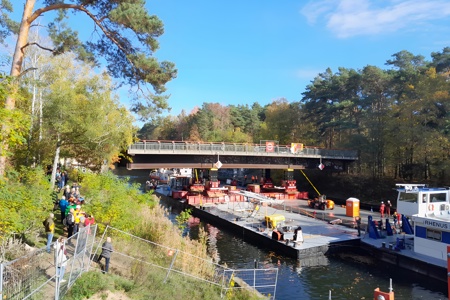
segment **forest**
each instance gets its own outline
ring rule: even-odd
[[[182,111],[179,115],[158,116],[143,126],[138,133],[139,138],[146,139],[249,143],[258,143],[262,140],[275,140],[281,145],[295,143],[332,149],[353,149],[358,151],[359,157],[348,173],[366,176],[373,179],[387,178],[425,181],[440,184],[448,183],[450,171],[450,80],[450,47],[446,47],[440,52],[431,53],[431,62],[420,55],[415,55],[405,50],[394,54],[387,60],[385,69],[368,65],[358,70],[341,67],[335,73],[329,68],[317,75],[305,89],[299,102],[290,102],[282,97],[263,107],[259,103],[236,105],[225,105],[217,103],[203,103],[202,107],[197,107],[190,112]]]

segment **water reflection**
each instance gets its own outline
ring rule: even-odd
[[[299,261],[279,255],[266,248],[253,245],[245,242],[228,231],[221,230],[209,224],[202,222],[198,219],[192,218],[187,233],[193,240],[198,238],[200,226],[209,235],[207,244],[210,255],[220,263],[232,268],[254,268],[256,262],[259,268],[270,268],[277,267],[279,271],[276,294],[276,300],[292,299],[311,300],[329,299],[330,289],[333,300],[373,299],[373,290],[379,286],[383,291],[388,291],[390,278],[392,278],[396,300],[446,300],[447,286],[445,282],[434,280],[375,261],[363,253],[354,253],[349,250],[342,254]],[[123,175],[136,175],[136,177],[129,180],[145,184],[145,178],[149,176],[147,171],[137,174],[119,174]],[[179,211],[170,209],[173,213],[168,217],[174,222]]]
[[[277,267],[279,271],[276,295],[276,299],[303,299],[301,300],[329,299],[329,290],[333,300],[340,299],[344,300],[353,299],[373,299],[373,290],[379,286],[383,291],[388,291],[390,278],[392,278],[396,300],[447,299],[445,283],[431,281],[388,265],[379,265],[370,258],[359,253],[348,252],[340,255],[330,256],[320,256],[299,261],[279,255],[272,251],[247,243],[228,232],[216,228],[209,224],[196,222],[190,229],[189,236],[197,239],[199,226],[203,226],[208,233],[212,233],[208,247],[212,247],[212,253],[217,253],[220,264],[225,264],[231,268],[254,268],[256,262],[259,268],[270,268]]]

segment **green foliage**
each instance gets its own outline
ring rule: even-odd
[[[192,215],[192,209],[186,209],[182,211],[176,217],[177,224],[178,228],[183,232],[187,225],[187,222]]]
[[[127,292],[131,290],[134,284],[133,282],[122,277],[117,276],[108,274],[107,276],[99,272],[87,272],[77,279],[74,284],[71,288],[68,293],[64,298],[71,300],[80,300],[87,299],[100,292],[108,290],[111,291],[123,291]]]
[[[22,146],[26,141],[25,136],[27,135],[30,122],[30,118],[26,109],[21,109],[12,111],[4,107],[7,96],[15,95],[20,107],[20,102],[23,98],[24,94],[23,90],[18,89],[17,83],[13,81],[11,77],[0,75],[0,120],[2,120],[2,129],[0,132],[0,140],[8,145],[8,151],[2,147],[0,148],[1,152],[0,155],[5,156],[11,156],[12,152],[11,149]]]
[[[11,33],[17,34],[19,30],[19,24],[11,19],[9,15],[13,10],[13,8],[10,1],[8,0],[1,0],[0,9],[0,28],[2,28],[0,31],[0,43],[4,43],[4,39]]]
[[[104,275],[98,272],[88,272],[81,275],[74,284],[64,298],[70,300],[76,300],[89,299],[95,295],[99,296],[106,295],[106,290],[112,293],[121,292],[131,299],[167,299],[182,300],[187,298],[192,299],[203,299],[220,300],[221,289],[217,286],[213,285],[191,278],[174,273],[170,277],[168,281],[164,283],[165,274],[165,270],[155,269],[146,278],[142,278],[139,282],[126,279],[112,274]],[[240,300],[261,299],[247,291],[238,288],[233,294],[233,299]]]
[[[90,65],[82,64],[75,64],[73,55],[65,55],[52,59],[47,66],[47,70],[43,75],[47,83],[43,93],[46,100],[43,109],[43,123],[36,123],[33,132],[37,134],[44,133],[42,138],[33,138],[28,144],[33,156],[39,156],[44,164],[52,164],[55,154],[55,149],[58,144],[61,150],[61,157],[75,159],[81,164],[95,170],[100,170],[105,161],[109,164],[114,163],[122,149],[126,148],[131,143],[134,132],[132,115],[119,102],[111,92],[112,84],[108,75],[98,75],[92,74]]]
[[[0,240],[13,234],[16,234],[32,243],[34,237],[42,228],[42,222],[48,215],[49,211],[53,208],[52,201],[51,190],[49,186],[48,180],[45,176],[45,172],[40,168],[32,169],[22,168],[18,171],[10,171],[4,180],[0,182],[0,197],[1,201],[0,210],[0,214],[5,217],[0,218]]]
[[[87,211],[95,216],[97,222],[103,225],[109,225],[125,231],[132,231],[142,221],[136,215],[145,207],[154,207],[156,203],[150,194],[140,192],[140,188],[137,184],[130,185],[127,179],[121,179],[109,172],[100,174],[88,173],[84,173],[81,179],[82,183],[84,196],[88,199],[85,208]]]
[[[167,61],[159,61],[153,56],[158,47],[157,39],[162,35],[164,31],[162,22],[157,16],[149,14],[145,7],[145,1],[127,0],[112,1],[106,0],[87,1],[81,0],[70,0],[66,2],[51,0],[42,1],[42,6],[34,10],[35,1],[26,0],[24,7],[28,8],[22,18],[27,21],[20,25],[24,30],[18,31],[19,23],[13,21],[10,16],[22,16],[21,13],[12,15],[12,6],[9,0],[2,0],[0,7],[0,43],[7,35],[20,33],[17,38],[18,43],[17,52],[13,55],[14,59],[11,75],[15,77],[21,75],[24,50],[36,43],[27,44],[29,37],[25,35],[43,13],[50,11],[57,11],[55,20],[49,23],[48,33],[54,45],[39,44],[39,48],[48,50],[57,55],[72,51],[76,53],[79,59],[99,64],[100,56],[106,63],[106,68],[111,76],[122,80],[125,84],[129,84],[132,88],[139,87],[133,99],[132,109],[138,111],[142,110],[144,119],[150,113],[168,108],[167,97],[159,95],[165,91],[165,84],[178,75],[174,63]],[[82,14],[92,21],[94,30],[88,41],[84,43],[79,39],[77,32],[64,23],[69,11],[75,15]],[[144,88],[148,85],[152,86],[154,93]],[[10,102],[10,108],[14,108],[14,103]],[[144,98],[144,102],[140,101]]]

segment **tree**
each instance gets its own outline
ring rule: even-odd
[[[21,75],[25,48],[34,45],[50,51],[55,55],[70,51],[77,51],[79,58],[93,60],[97,57],[101,57],[106,60],[108,73],[115,78],[121,79],[123,83],[136,87],[146,102],[135,101],[131,110],[141,113],[143,118],[167,108],[167,97],[161,94],[165,91],[165,84],[177,75],[176,69],[173,63],[165,61],[159,62],[152,56],[158,48],[157,38],[163,33],[163,23],[155,15],[149,15],[144,6],[145,1],[141,0],[68,0],[68,4],[58,0],[43,0],[43,7],[33,11],[36,0],[26,0],[21,21],[14,53],[10,75],[16,79]],[[82,44],[76,32],[64,27],[59,31],[55,24],[66,17],[68,11],[85,14],[95,25],[93,37],[97,37]],[[55,46],[47,46],[28,42],[28,36],[30,28],[37,18],[50,11],[59,11],[56,22],[49,24],[49,33]],[[5,36],[7,31],[14,32],[17,28],[17,24],[4,18],[0,23],[3,30],[0,35]],[[0,161],[0,177],[4,174],[6,163],[5,149],[7,149],[7,144],[3,140]],[[16,98],[12,95],[6,98],[5,105],[6,109],[11,110],[15,108]],[[3,13],[10,12],[12,8],[8,0],[3,0]],[[5,135],[10,130],[4,123],[2,129]],[[147,87],[147,83],[152,86],[154,93]],[[142,99],[136,96],[135,100]],[[102,35],[97,35],[99,31]],[[131,32],[135,36],[130,36]]]
[[[262,130],[262,139],[269,140],[278,140],[280,145],[285,145],[292,142],[292,133],[295,126],[294,122],[295,118],[294,114],[290,113],[292,108],[289,103],[286,99],[282,98],[272,102],[271,104],[267,106],[265,113],[266,117],[265,121],[266,125]]]
[[[91,66],[84,64],[73,64],[74,56],[65,55],[53,59],[51,68],[46,72],[47,84],[44,94],[46,101],[44,107],[44,137],[43,144],[51,145],[53,149],[52,153],[46,153],[46,157],[53,157],[53,179],[56,171],[56,167],[60,155],[69,158],[73,158],[82,165],[98,171],[103,166],[114,162],[113,159],[117,157],[119,152],[131,143],[133,134],[133,119],[128,110],[118,104],[118,100],[111,93],[111,80],[107,74],[96,75],[91,73]]]

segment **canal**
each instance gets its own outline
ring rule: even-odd
[[[396,268],[384,263],[377,262],[363,253],[351,249],[337,255],[322,257],[312,264],[308,262],[300,263],[294,259],[280,255],[268,249],[246,242],[223,229],[215,227],[205,222],[194,222],[189,229],[187,234],[193,239],[197,238],[200,225],[209,234],[208,251],[221,264],[225,264],[231,268],[255,268],[255,262],[259,268],[277,267],[279,269],[276,296],[277,300],[297,299],[306,300],[329,300],[329,290],[333,300],[373,299],[373,290],[378,287],[384,291],[388,291],[390,278],[392,278],[395,300],[442,300],[447,299],[447,285],[443,283]],[[148,172],[136,171],[126,174],[120,173],[120,175],[128,175],[132,181],[141,183],[145,182]],[[173,209],[171,217],[172,219],[180,212]]]

